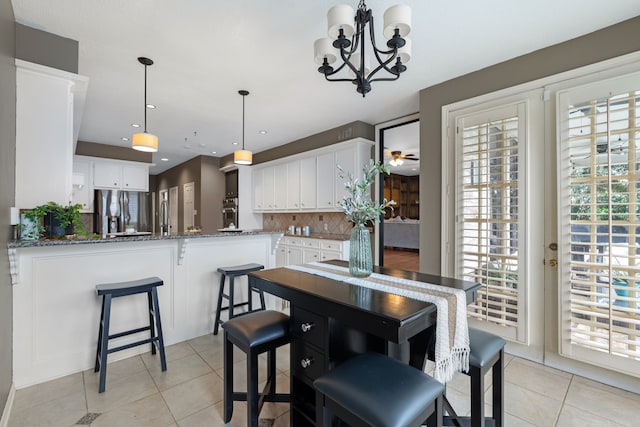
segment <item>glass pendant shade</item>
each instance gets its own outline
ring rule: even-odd
[[[158,137],[155,135],[147,133],[137,133],[133,135],[132,142],[132,148],[139,151],[148,152],[158,152]]]
[[[234,162],[235,164],[246,165],[251,165],[252,163],[252,152],[247,150],[236,150],[234,153]]]

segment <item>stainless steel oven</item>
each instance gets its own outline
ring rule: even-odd
[[[223,227],[228,228],[233,223],[237,229],[239,227],[238,220],[238,198],[229,198],[223,200],[223,207],[222,211],[223,217]]]

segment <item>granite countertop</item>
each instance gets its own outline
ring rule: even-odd
[[[137,235],[113,237],[102,239],[101,238],[95,239],[53,239],[31,240],[22,240],[12,241],[8,243],[8,248],[20,248],[75,245],[82,244],[95,244],[116,243],[149,241],[187,239],[208,238],[223,238],[235,236],[241,236],[271,234],[275,234],[284,233],[281,231],[247,230],[246,231],[224,232],[219,232],[210,234],[196,233],[188,233],[177,235],[164,236],[158,235]]]

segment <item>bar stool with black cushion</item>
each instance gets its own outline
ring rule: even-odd
[[[504,362],[504,348],[506,341],[500,337],[475,328],[469,328],[470,349],[469,362],[469,371],[465,373],[470,376],[471,417],[459,417],[445,398],[445,408],[449,415],[445,419],[445,425],[469,425],[473,427],[482,427],[489,426],[502,427],[504,423],[504,384],[503,380]],[[492,369],[492,417],[485,418],[485,374]],[[433,360],[433,353],[429,351],[429,359]]]
[[[326,412],[328,411],[353,427],[418,427],[425,424],[429,427],[442,427],[442,399],[444,391],[444,385],[415,368],[384,355],[375,353],[365,353],[349,359],[332,370],[315,380],[313,384],[316,391],[316,427],[329,427],[332,421]]]
[[[163,281],[156,276],[132,281],[96,285],[97,296],[102,296],[102,305],[95,367],[94,372],[100,371],[99,394],[105,391],[107,364],[107,358],[108,354],[145,344],[151,343],[151,353],[156,355],[156,347],[159,352],[162,371],[166,371],[166,361],[158,298],[157,287],[163,285]],[[149,325],[142,327],[110,335],[110,323],[112,298],[147,293],[149,317]],[[145,339],[113,348],[108,348],[109,340],[145,331],[150,331],[150,338]]]
[[[290,402],[290,394],[276,393],[276,349],[291,341],[289,316],[281,312],[270,310],[263,310],[237,316],[225,322],[222,326],[224,330],[224,354],[223,358],[224,366],[224,420],[226,424],[232,419],[234,401],[247,401],[247,418],[248,426],[258,427],[258,417],[264,402]],[[234,345],[246,354],[247,374],[247,392],[233,392],[233,349]],[[267,351],[267,381],[262,393],[258,393],[258,356]]]
[[[213,334],[217,335],[220,324],[224,323],[220,318],[222,310],[228,310],[228,319],[235,317],[234,309],[244,306],[248,306],[248,312],[253,311],[252,296],[252,292],[258,292],[261,304],[260,309],[265,310],[266,308],[264,294],[261,289],[249,288],[248,293],[248,300],[240,303],[235,303],[234,295],[235,293],[234,281],[236,277],[244,276],[251,272],[258,271],[264,269],[264,265],[253,263],[248,264],[218,268],[217,271],[221,274],[218,297],[217,304],[216,315],[214,323],[214,330]],[[224,294],[225,279],[229,277],[229,294]],[[222,305],[222,298],[227,299],[228,305],[224,307]]]

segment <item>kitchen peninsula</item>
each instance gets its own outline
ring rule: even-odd
[[[275,249],[283,234],[279,232],[257,231],[243,231],[212,234],[191,234],[172,236],[135,236],[89,240],[16,241],[8,244],[13,288],[14,362],[14,382],[17,389],[94,367],[101,303],[94,290],[97,284],[132,280],[150,276],[159,276],[165,283],[158,290],[165,345],[170,345],[212,332],[219,281],[218,267],[254,262],[269,268],[275,266]],[[115,300],[112,309],[112,330],[116,332],[145,324],[148,316],[144,294]],[[148,351],[147,345],[112,354],[115,360]],[[246,277],[236,287],[237,299],[246,299]],[[134,335],[114,340],[114,344],[133,342],[140,337]],[[267,299],[267,305],[273,307],[276,301]]]

